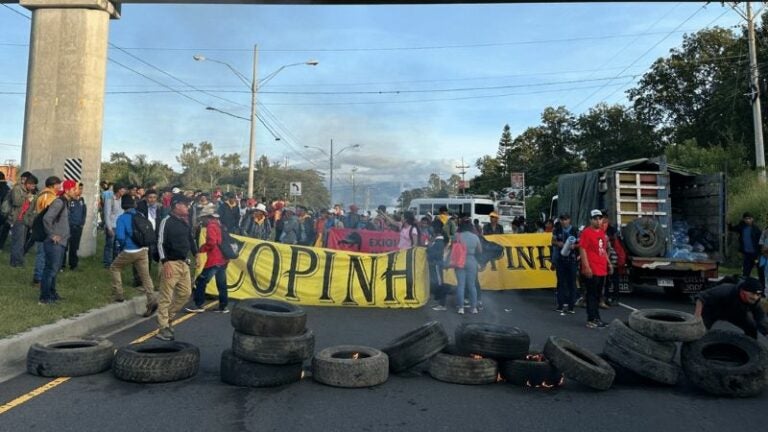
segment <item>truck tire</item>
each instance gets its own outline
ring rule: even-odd
[[[82,376],[100,373],[110,368],[114,355],[114,346],[109,340],[98,338],[89,338],[87,339],[65,339],[42,343],[36,343],[30,346],[27,355],[27,370],[29,374],[46,377],[69,377]]]
[[[683,369],[689,381],[696,387],[708,393],[721,396],[736,397],[753,397],[762,393],[768,381],[768,353],[763,345],[753,339],[742,334],[721,330],[711,330],[703,337],[696,341],[684,344],[681,351],[681,360]]]
[[[432,321],[427,323],[412,331],[405,334],[391,342],[381,349],[389,358],[389,367],[392,373],[398,373],[411,368],[424,361],[429,359],[442,350],[448,345],[448,337],[442,325],[436,321]]]
[[[599,390],[606,390],[610,388],[615,376],[615,371],[602,358],[564,338],[550,336],[544,347],[544,354],[554,366],[563,372],[565,376],[591,388]]]
[[[456,345],[460,352],[467,354],[475,354],[501,360],[524,359],[530,347],[530,337],[526,332],[516,327],[481,323],[465,323],[456,328],[455,333]]]
[[[665,234],[663,228],[659,222],[652,218],[646,217],[641,217],[627,224],[623,229],[622,236],[624,244],[631,253],[640,257],[654,257],[659,256],[664,252],[666,245]]]
[[[343,345],[323,349],[312,360],[313,377],[315,381],[334,387],[354,388],[371,387],[387,382],[389,371],[389,365],[388,356],[379,350],[369,347],[350,345]],[[360,358],[351,358],[356,352]]]
[[[478,385],[495,383],[498,376],[498,365],[495,360],[488,358],[483,358],[477,359],[465,356],[459,356],[442,353],[440,353],[433,357],[430,363],[429,372],[432,377],[440,381],[457,384],[472,385]]]
[[[680,369],[676,364],[669,362],[664,362],[652,357],[634,351],[624,346],[619,345],[609,340],[605,345],[603,353],[606,357],[637,374],[659,383],[670,385],[674,385],[678,382],[680,374]]]
[[[241,333],[257,336],[276,337],[295,336],[303,334],[306,325],[306,312],[296,305],[280,301],[264,299],[241,300],[232,311],[231,323],[234,328]]]
[[[222,382],[232,385],[244,387],[274,387],[297,382],[302,378],[302,363],[298,363],[282,365],[265,364],[246,361],[236,356],[230,348],[222,352],[220,367],[220,375]]]
[[[640,353],[664,362],[671,362],[675,356],[677,348],[676,344],[672,342],[659,342],[651,339],[631,329],[622,321],[615,319],[609,327],[608,341],[612,342],[616,345],[626,348],[632,351]]]
[[[673,310],[659,309],[646,309],[633,311],[629,316],[629,327],[641,334],[656,341],[677,342],[690,342],[699,339],[706,333],[706,329],[701,318],[697,318],[693,315],[683,312]]]
[[[306,329],[304,333],[298,336],[274,337],[253,336],[235,331],[233,335],[232,350],[236,356],[247,361],[278,365],[300,363],[310,358],[314,351],[315,337],[311,329]]]
[[[198,373],[200,358],[200,353],[197,347],[187,343],[175,341],[176,342],[154,342],[138,345],[129,345],[118,349],[113,362],[112,370],[116,378],[125,381],[141,383],[156,383],[177,381],[192,377]]]
[[[536,386],[545,383],[548,385],[558,385],[562,377],[562,373],[556,368],[546,359],[541,360],[529,359],[529,358],[543,355],[537,352],[530,352],[525,359],[499,361],[499,372],[501,376],[506,382],[518,385]]]
[[[608,363],[615,371],[615,376],[614,383],[616,384],[630,386],[637,386],[646,385],[652,382],[646,378],[639,375],[615,362],[606,356],[605,353],[601,353],[600,357]]]

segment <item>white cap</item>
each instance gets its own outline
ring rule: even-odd
[[[260,203],[256,205],[255,210],[265,212],[265,214],[267,210],[264,204],[262,203]]]
[[[591,217],[599,216],[603,216],[602,212],[601,211],[597,209],[592,209],[590,213]]]
[[[181,189],[177,187],[175,187],[172,189],[172,193],[177,194],[181,192]]]

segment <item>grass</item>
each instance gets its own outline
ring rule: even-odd
[[[8,337],[38,326],[53,323],[63,318],[76,316],[93,309],[102,307],[112,302],[110,273],[102,266],[103,235],[100,234],[95,256],[80,259],[78,270],[59,273],[57,277],[57,291],[64,300],[52,306],[38,306],[39,288],[32,284],[32,275],[34,267],[35,249],[32,249],[25,255],[25,268],[13,268],[9,267],[10,243],[6,242],[6,250],[0,254],[0,338]],[[123,284],[126,297],[130,298],[139,293],[131,287],[133,280],[130,267],[123,270]],[[152,273],[156,273],[157,266],[153,266]]]

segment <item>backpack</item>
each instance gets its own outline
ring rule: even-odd
[[[149,219],[139,212],[135,212],[132,216],[132,239],[139,247],[144,248],[144,247],[151,248],[157,244],[157,238],[153,227]]]
[[[47,213],[53,202],[39,213],[35,212],[36,214],[32,222],[31,229],[31,239],[35,242],[42,242],[46,240],[47,236],[44,225],[43,220],[44,217]],[[64,202],[62,207],[55,219],[57,223],[63,211],[67,204],[68,203]],[[60,200],[64,201],[64,198],[59,197]],[[30,212],[28,210],[27,214]]]
[[[11,204],[10,193],[8,193],[0,205],[0,216],[4,218],[8,218],[10,216],[12,208],[11,209]]]
[[[221,224],[221,235],[222,239],[219,247],[224,257],[229,260],[233,259],[237,259],[242,248],[240,242],[232,238],[225,226]]]
[[[459,269],[463,269],[465,266],[467,254],[467,250],[466,246],[460,239],[461,236],[457,234],[454,240],[451,245],[449,257],[449,267]]]
[[[38,200],[43,194],[51,194],[52,192],[48,190],[43,190],[35,196],[26,212],[23,216],[23,221],[26,226],[31,229],[33,226],[39,214],[36,209]]]

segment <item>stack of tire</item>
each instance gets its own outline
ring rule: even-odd
[[[265,299],[241,300],[232,311],[231,322],[234,329],[232,348],[223,351],[221,358],[221,380],[228,384],[247,387],[275,387],[299,381],[302,375],[304,361],[312,357],[314,349],[315,339],[313,332],[306,327],[306,314],[304,310],[290,303]]]
[[[676,385],[681,377],[681,369],[674,361],[677,349],[676,342],[689,343],[700,339],[707,331],[701,319],[687,313],[672,310],[658,309],[634,310],[630,315],[627,324],[619,320],[615,320],[610,324],[608,338],[604,348],[604,356],[619,371],[620,381],[627,383],[639,382],[638,377],[665,385]]]

